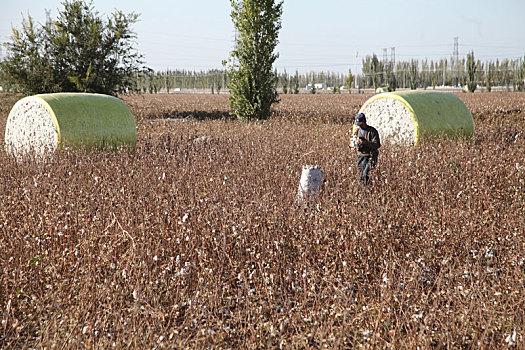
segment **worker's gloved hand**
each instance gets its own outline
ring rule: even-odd
[[[367,145],[368,143],[368,141],[362,138],[359,138],[359,140],[357,142],[358,147],[362,147]]]

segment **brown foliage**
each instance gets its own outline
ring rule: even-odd
[[[265,122],[242,123],[226,118],[216,120],[175,119],[198,113],[205,119],[229,113],[227,95],[171,95],[123,97],[137,118],[139,140],[136,152],[61,152],[44,165],[17,164],[0,151],[0,347],[132,347],[161,348],[190,347],[303,348],[372,346],[379,348],[480,347],[523,346],[525,297],[525,157],[524,94],[459,94],[474,114],[477,134],[470,140],[433,139],[414,149],[383,145],[370,188],[357,186],[354,154],[349,148],[348,121],[369,95],[316,95],[282,96],[272,118]],[[317,207],[297,207],[294,203],[302,165],[318,164],[328,175]],[[3,128],[11,100],[1,100]]]

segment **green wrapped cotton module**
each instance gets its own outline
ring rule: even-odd
[[[6,125],[5,140],[7,152],[15,156],[27,155],[44,156],[62,147],[77,147],[81,145],[87,148],[127,145],[134,146],[136,142],[136,126],[133,116],[125,103],[119,99],[108,95],[84,93],[54,93],[36,95],[23,98],[15,104],[9,114]]]
[[[461,135],[470,136],[474,131],[474,123],[471,113],[465,105],[457,96],[446,92],[424,91],[403,91],[377,94],[365,102],[360,111],[366,115],[367,123],[377,129],[382,140],[387,140],[393,143],[410,143],[417,145],[420,140],[426,136],[443,134],[451,136]]]

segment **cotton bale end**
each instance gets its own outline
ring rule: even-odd
[[[424,137],[443,134],[451,136],[461,135],[470,136],[474,133],[474,123],[471,113],[465,105],[457,96],[446,92],[424,91],[402,91],[400,92],[388,92],[375,95],[366,101],[359,112],[366,115],[367,123],[377,129],[382,141],[387,140],[393,143],[405,143],[417,145]]]
[[[74,148],[82,146],[88,149],[95,147],[117,147],[123,145],[135,146],[136,142],[136,126],[133,116],[125,103],[119,99],[108,95],[84,93],[53,93],[28,96],[18,101],[11,110],[7,120],[5,134],[5,144],[7,153],[17,158],[29,155],[29,156],[44,157],[63,147],[70,147]]]

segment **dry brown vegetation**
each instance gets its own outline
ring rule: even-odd
[[[476,124],[476,134],[471,140],[431,140],[414,149],[383,146],[370,188],[358,187],[354,167],[355,157],[348,144],[348,118],[356,114],[368,95],[314,95],[282,96],[273,117],[265,122],[240,123],[228,117],[229,111],[227,95],[152,95],[123,97],[137,119],[139,140],[136,152],[61,152],[44,165],[18,164],[0,151],[0,348],[106,348],[111,347],[188,348],[351,348],[360,346],[378,348],[492,348],[524,346],[525,299],[525,94],[514,93],[458,94],[472,111]],[[317,206],[297,207],[294,203],[302,165],[317,164],[328,174]],[[2,136],[7,115],[16,98],[3,96],[0,103]]]

